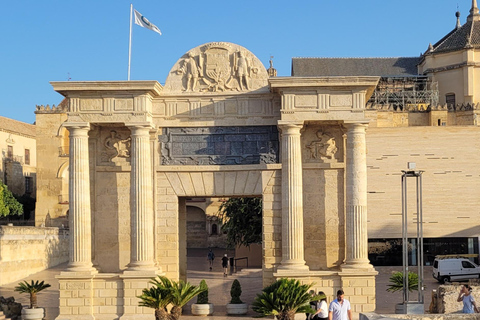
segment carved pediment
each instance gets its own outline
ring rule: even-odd
[[[181,57],[173,67],[170,72],[165,85],[165,91],[175,93],[213,93],[220,92],[237,93],[256,90],[264,88],[266,91],[268,84],[268,75],[266,70],[262,63],[251,52],[244,48],[234,44],[223,42],[213,42],[194,48]]]

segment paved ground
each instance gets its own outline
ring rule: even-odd
[[[209,271],[206,255],[206,251],[194,250],[188,250],[188,280],[193,284],[197,284],[203,279],[207,280],[209,287],[209,300],[215,305],[215,316],[201,318],[208,320],[218,320],[226,318],[225,306],[230,300],[229,290],[234,279],[239,279],[242,285],[242,301],[249,303],[253,301],[257,293],[261,291],[262,287],[261,272],[254,270],[250,271],[244,270],[227,277],[223,277],[220,259],[224,252],[217,248],[215,252],[216,257],[213,270]],[[38,294],[38,304],[46,308],[46,319],[53,320],[58,316],[58,301],[59,297],[58,282],[55,277],[66,265],[61,265],[57,267],[42,271],[25,279],[44,280],[53,286]],[[388,280],[392,272],[401,270],[401,267],[377,267],[378,275],[376,281],[377,313],[384,314],[394,313],[396,303],[402,303],[402,292],[390,293],[386,291]],[[15,300],[25,305],[29,304],[28,295],[12,291],[19,281],[0,287],[0,296],[8,297],[14,296]],[[427,311],[431,298],[431,291],[440,285],[431,277],[431,267],[425,267],[424,277],[426,286],[425,297],[425,307]],[[199,319],[191,314],[187,307],[181,319],[188,320]],[[246,317],[240,317],[244,319],[253,319],[254,314],[251,310]],[[415,300],[417,296],[416,292],[412,292],[411,300]]]

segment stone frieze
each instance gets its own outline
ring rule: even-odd
[[[279,147],[278,134],[277,126],[245,126],[243,127],[214,127],[192,128],[164,128],[162,134],[159,138],[161,145],[161,163],[164,165],[241,165],[267,163],[279,163],[278,151]]]

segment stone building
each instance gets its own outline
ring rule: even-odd
[[[35,198],[36,180],[36,140],[35,125],[29,124],[0,116],[0,146],[2,154],[2,160],[0,164],[0,179],[8,186],[9,190],[16,195],[20,196],[26,194]]]
[[[407,162],[416,162],[419,169],[424,170],[424,233],[433,246],[457,239],[465,253],[478,252],[478,216],[480,180],[479,128],[476,121],[479,111],[475,85],[476,49],[474,41],[456,47],[443,45],[451,37],[476,39],[477,4],[472,0],[472,10],[465,26],[460,26],[418,58],[364,59],[360,62],[347,59],[293,59],[292,77],[274,77],[251,52],[240,46],[224,42],[207,43],[192,49],[174,64],[164,86],[155,81],[96,82],[52,82],[54,89],[66,98],[58,108],[37,108],[37,132],[43,132],[43,142],[36,142],[47,154],[41,167],[53,166],[38,175],[45,174],[45,183],[39,184],[39,205],[48,209],[47,200],[57,209],[41,212],[53,219],[69,216],[71,235],[69,267],[60,276],[60,319],[94,317],[117,318],[140,318],[151,311],[137,307],[136,297],[152,275],[163,274],[173,278],[186,278],[187,216],[189,198],[220,198],[232,196],[260,196],[263,200],[262,280],[267,284],[279,277],[294,277],[306,282],[314,282],[330,296],[343,286],[356,313],[375,310],[375,270],[369,261],[368,238],[375,249],[369,256],[379,262],[401,236],[401,206],[400,175]],[[68,158],[57,148],[69,145]],[[393,95],[382,95],[381,87],[387,88]],[[416,218],[412,212],[408,222],[413,226]],[[422,91],[426,96],[411,95],[411,91]],[[400,100],[393,100],[399,91],[405,96]],[[102,299],[116,302],[107,307]],[[68,205],[62,203],[68,193]]]
[[[407,162],[416,162],[418,169],[423,170],[424,220],[424,242],[425,262],[430,265],[437,254],[478,254],[480,230],[476,221],[480,198],[472,195],[478,194],[480,170],[476,164],[480,161],[478,140],[480,133],[477,120],[480,115],[478,77],[478,49],[480,45],[480,18],[476,1],[472,1],[472,8],[465,24],[461,25],[459,19],[460,14],[456,12],[457,22],[453,30],[433,45],[420,57],[394,58],[294,58],[292,62],[292,76],[355,76],[364,75],[381,77],[373,95],[367,103],[365,115],[370,121],[367,136],[369,237],[370,245],[369,258],[374,265],[401,265],[401,212],[400,174],[406,167]],[[409,220],[410,238],[415,236],[416,228],[414,195],[412,197]],[[413,253],[411,263],[416,264]],[[416,240],[411,240],[414,249]]]

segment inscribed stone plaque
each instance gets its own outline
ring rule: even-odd
[[[279,144],[277,126],[247,126],[245,127],[214,127],[192,128],[164,128],[162,134],[159,138],[161,145],[161,161],[163,165],[222,165],[272,163],[279,163],[278,152]]]
[[[333,107],[352,107],[353,104],[352,95],[351,93],[344,92],[346,93],[341,93],[331,94],[330,97],[330,106]]]
[[[80,110],[85,111],[93,111],[93,110],[97,111],[101,111],[103,107],[103,100],[101,99],[88,99],[90,98],[82,99],[84,98],[80,99]]]

